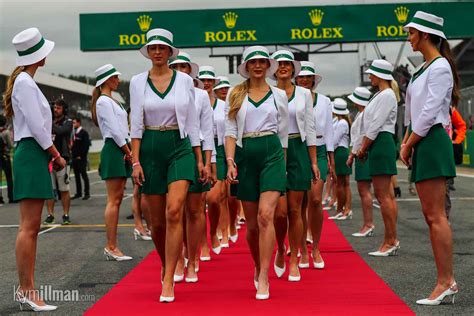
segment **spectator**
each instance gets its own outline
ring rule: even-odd
[[[82,200],[87,200],[90,198],[89,181],[87,170],[88,153],[91,143],[89,135],[87,131],[82,128],[80,118],[77,117],[73,119],[73,124],[74,132],[72,148],[72,167],[74,171],[75,176],[76,188],[76,193],[72,199],[82,198],[82,188],[81,177],[84,182],[84,195]]]
[[[66,167],[58,171],[54,170],[51,173],[53,188],[57,193],[62,202],[63,210],[63,224],[66,225],[71,224],[69,215],[70,203],[70,195],[69,176],[70,166],[69,168],[71,154],[70,153],[70,149],[72,141],[73,130],[72,121],[67,117],[68,105],[64,100],[60,99],[54,102],[53,112],[54,118],[52,128],[52,138],[55,146],[61,155],[66,161]],[[54,210],[55,200],[53,199],[47,202],[48,215],[44,222],[46,224],[54,224]]]
[[[0,115],[0,183],[2,178],[2,170],[5,174],[7,183],[8,201],[10,203],[14,202],[13,199],[13,187],[12,166],[11,162],[10,153],[13,147],[12,137],[11,130],[7,126],[7,121],[4,115]],[[0,188],[0,204],[4,204],[3,196]]]

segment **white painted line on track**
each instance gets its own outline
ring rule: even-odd
[[[380,205],[378,205],[374,200],[373,205],[373,206],[379,209],[381,208]]]
[[[60,225],[55,225],[45,230],[39,232],[38,235],[41,235],[42,234],[50,231],[56,229],[56,228],[62,226]]]
[[[451,197],[451,200],[457,200],[464,201],[462,200],[469,201],[474,200],[474,197]],[[401,202],[408,201],[406,202],[415,201],[419,201],[419,198],[398,198],[396,200]]]
[[[17,224],[15,225],[0,225],[0,228],[17,228],[20,226]]]

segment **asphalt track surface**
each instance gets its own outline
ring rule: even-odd
[[[399,212],[398,231],[401,247],[398,257],[378,258],[369,257],[366,253],[377,249],[383,235],[383,226],[379,210],[376,203],[374,210],[376,233],[374,237],[359,239],[349,236],[358,230],[362,222],[360,204],[355,185],[352,181],[354,219],[346,221],[338,221],[338,226],[353,247],[379,276],[419,315],[474,315],[474,309],[474,177],[472,171],[467,171],[467,176],[457,176],[455,183],[456,191],[452,192],[453,202],[451,221],[454,238],[454,254],[455,276],[460,288],[455,305],[446,304],[436,307],[417,306],[415,300],[428,296],[435,283],[436,272],[429,239],[428,229],[423,217],[418,199],[408,194],[407,172],[403,167],[399,171],[399,181],[402,191],[402,196],[398,201]],[[50,285],[53,290],[79,290],[80,301],[68,302],[55,302],[60,308],[51,315],[80,315],[84,312],[106,293],[148,254],[153,248],[152,242],[133,240],[133,221],[124,218],[131,213],[131,183],[127,182],[127,191],[121,210],[118,233],[119,247],[127,254],[135,259],[128,262],[107,262],[103,255],[105,236],[103,224],[103,212],[106,199],[104,182],[100,181],[97,173],[90,173],[92,198],[88,201],[76,200],[72,201],[70,214],[73,225],[63,226],[43,227],[39,236],[36,267],[36,285]],[[19,217],[18,204],[7,204],[0,207],[0,315],[21,315],[18,304],[13,300],[14,289],[18,285],[15,260],[15,241]],[[56,222],[61,223],[62,208],[56,203]],[[341,287],[341,304],[344,300],[344,289]]]

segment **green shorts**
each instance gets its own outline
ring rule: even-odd
[[[278,191],[282,193],[286,192],[286,175],[284,153],[278,136],[274,134],[266,136],[253,138],[244,138],[242,147],[238,154],[239,158],[238,167],[238,177],[239,183],[237,189],[237,199],[244,201],[258,201],[260,193],[268,191]]]
[[[210,191],[210,184],[203,185],[203,184],[199,182],[199,173],[197,168],[195,168],[195,176],[194,183],[192,183],[189,187],[188,192],[195,193],[201,193],[205,192]],[[205,164],[206,162],[205,153],[206,152],[202,151],[203,163]],[[196,164],[195,159],[194,160],[194,164]],[[195,158],[194,155],[193,153],[193,157]]]
[[[414,151],[412,161],[412,168],[411,181],[416,183],[424,180],[441,177],[451,178],[456,176],[456,170],[454,160],[453,147],[450,138],[441,124],[437,124],[432,126],[427,135],[414,146]]]
[[[310,162],[307,145],[306,146],[306,142],[302,142],[300,137],[296,138],[289,139],[288,144],[286,166],[287,175],[286,186],[287,190],[296,191],[308,191],[311,187],[312,172]]]
[[[13,198],[15,202],[23,199],[43,199],[45,200],[54,198],[51,176],[48,167],[50,161],[50,157],[49,153],[41,148],[34,138],[29,137],[27,138],[22,138],[17,144],[13,159],[13,176],[14,180],[13,193]]]
[[[141,141],[140,152],[140,162],[143,169],[145,180],[139,191],[144,194],[166,194],[168,191],[168,185],[173,182],[180,180],[189,180],[192,184],[195,180],[196,172],[195,159],[190,142],[188,138],[181,139],[180,134],[178,130],[165,131],[149,130],[145,130]]]
[[[328,159],[326,145],[320,145],[322,146],[317,146],[317,160],[318,168],[320,172],[320,179],[324,181],[325,182],[327,178],[328,170]]]
[[[363,161],[356,157],[355,158],[355,181],[370,181],[372,180],[370,175],[369,160],[367,159]]]
[[[227,165],[226,161],[224,145],[218,145],[218,141],[216,137],[215,139],[216,157],[217,178],[219,180],[224,180],[226,179],[227,171]]]
[[[124,160],[124,154],[119,146],[115,142],[112,138],[106,138],[105,142],[100,155],[100,163],[99,172],[102,180],[105,180],[115,178],[127,178],[131,176],[132,170],[131,166],[129,162]]]
[[[344,175],[351,175],[352,173],[352,168],[348,167],[346,163],[349,155],[349,149],[345,147],[340,146],[335,149],[334,155],[335,163],[335,171],[337,176]]]
[[[370,176],[385,175],[397,175],[396,160],[396,150],[394,138],[392,133],[388,132],[380,132],[369,148],[369,153],[368,157],[369,165],[369,170]]]

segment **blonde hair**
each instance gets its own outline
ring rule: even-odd
[[[390,83],[391,89],[394,91],[396,98],[398,104],[401,101],[399,85],[398,85],[397,81],[393,80]]]
[[[235,119],[237,115],[237,114],[241,107],[246,95],[248,94],[249,90],[249,81],[248,79],[243,82],[239,84],[232,90],[230,96],[229,94],[229,99],[230,109],[228,115],[229,119]]]
[[[101,93],[100,87],[96,87],[93,91],[92,95],[91,106],[91,111],[92,119],[96,126],[98,126],[97,116],[96,109],[96,103]]]
[[[10,76],[7,81],[6,91],[5,91],[3,103],[4,107],[4,113],[7,118],[10,118],[14,116],[12,105],[12,100],[11,100],[13,89],[14,83],[18,75],[25,70],[25,66],[20,66],[15,68]]]

